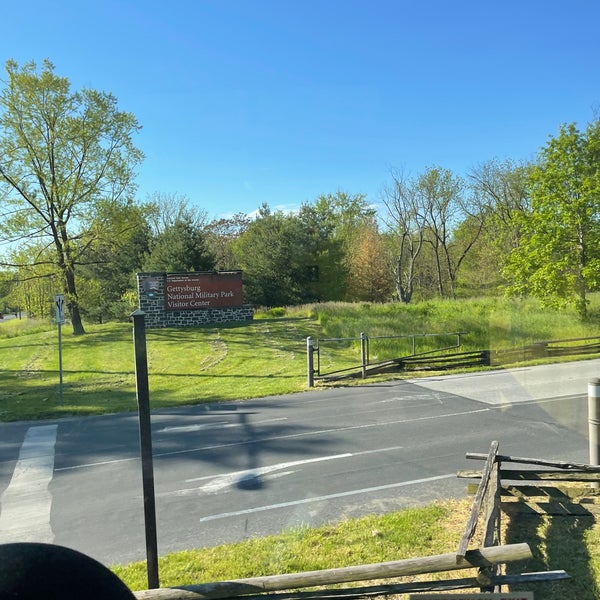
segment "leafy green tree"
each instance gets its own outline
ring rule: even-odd
[[[305,265],[304,269],[312,274],[306,281],[306,298],[316,301],[335,301],[344,299],[347,287],[347,269],[348,265],[343,240],[335,235],[335,221],[314,205],[306,203],[302,205],[297,215],[303,232],[303,247],[301,251]]]
[[[12,306],[11,295],[15,287],[16,281],[15,275],[9,271],[0,271],[0,312],[1,312]]]
[[[267,205],[263,205],[246,231],[235,241],[234,248],[238,264],[244,273],[244,291],[247,301],[256,305],[267,306],[280,306],[293,305],[316,300],[313,285],[318,276],[318,271],[315,267],[313,254],[308,252],[310,233],[306,231],[297,215],[286,214],[281,211],[272,212]]]
[[[573,124],[561,126],[557,136],[550,139],[541,151],[537,165],[532,169],[529,180],[531,207],[520,219],[521,234],[518,247],[512,253],[505,272],[511,281],[509,291],[515,294],[536,296],[546,305],[557,306],[573,304],[582,318],[587,317],[587,295],[589,291],[597,289],[600,283],[600,121],[594,119],[583,132]]]
[[[154,240],[150,253],[143,266],[145,271],[184,272],[213,270],[215,265],[215,258],[208,250],[204,231],[187,220],[179,219],[166,227]]]
[[[361,243],[360,236],[365,227],[375,227],[377,219],[376,209],[368,203],[365,194],[350,194],[339,190],[334,193],[319,196],[312,206],[312,210],[315,222],[320,224],[321,232],[327,232],[328,244],[335,246],[334,255],[330,258],[336,265],[329,271],[336,276],[330,278],[330,290],[322,295],[330,299],[344,299],[356,295],[352,289],[356,281],[352,272],[351,256],[356,245]],[[322,277],[323,282],[329,281]],[[321,239],[325,238],[321,233]]]
[[[79,289],[82,312],[86,317],[101,321],[107,318],[121,320],[128,318],[134,308],[128,300],[133,292],[137,293],[136,272],[142,271],[143,263],[149,253],[152,236],[147,217],[147,207],[132,203],[111,203],[105,202],[98,205],[97,216],[92,228],[102,230],[104,235],[94,235],[97,241],[82,255],[79,271],[81,276]]]
[[[98,203],[104,201],[118,202],[129,197],[134,188],[134,170],[143,158],[143,153],[134,146],[131,136],[141,128],[132,114],[118,110],[116,99],[110,94],[88,89],[72,92],[68,79],[56,75],[52,63],[46,59],[39,73],[33,61],[21,67],[13,60],[6,63],[7,82],[0,94],[0,191],[3,197],[0,212],[0,234],[20,247],[27,262],[8,265],[18,269],[35,267],[39,246],[50,251],[42,253],[44,260],[50,259],[60,281],[75,334],[85,333],[80,314],[77,281],[77,269],[80,258],[89,246],[95,243],[94,235],[103,235],[101,229],[92,229]]]
[[[35,264],[8,271],[6,274],[11,284],[6,303],[15,309],[24,310],[30,317],[45,318],[54,318],[54,295],[56,291],[56,272],[51,257],[47,256],[50,252],[40,245],[37,249]],[[20,255],[20,251],[16,249],[10,253],[10,259],[16,264],[27,264],[26,259]],[[27,251],[31,253],[31,245]]]

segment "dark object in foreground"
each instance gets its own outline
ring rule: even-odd
[[[38,543],[11,543],[0,545],[0,600],[14,599],[19,600],[47,599],[58,600],[84,599],[89,600],[130,600],[136,598],[125,584],[111,571],[99,562],[77,551],[61,546]]]

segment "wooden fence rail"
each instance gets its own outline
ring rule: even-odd
[[[364,378],[381,373],[411,370],[444,370],[474,367],[499,366],[545,358],[586,355],[600,353],[600,336],[541,341],[517,348],[494,350],[482,350],[450,352],[461,347],[463,337],[468,334],[463,332],[438,334],[426,334],[418,336],[380,336],[371,338],[363,333],[360,338],[337,338],[317,340],[307,339],[307,366],[308,386],[313,387],[316,379],[324,381],[358,377]],[[413,353],[394,358],[372,362],[369,358],[369,339],[390,339],[425,338],[456,336],[456,342],[451,345],[426,352],[417,353],[413,348]],[[333,341],[345,341],[360,340],[361,348],[361,364],[333,369],[326,373],[321,371],[320,359],[321,343]]]
[[[527,544],[521,543],[466,551],[464,557],[459,558],[453,553],[373,564],[322,570],[225,581],[172,588],[139,591],[134,594],[140,600],[210,600],[255,595],[259,593],[280,591],[317,586],[333,585],[350,582],[374,580],[459,570],[513,562],[532,558],[531,550]],[[406,591],[409,587],[422,588],[417,591],[448,589],[457,589],[482,585],[476,578],[467,578],[462,580],[455,580],[417,584],[407,584]],[[390,594],[389,586],[380,586],[379,594]],[[327,597],[331,590],[313,593],[320,598]],[[343,590],[344,594],[352,593],[352,590]],[[396,585],[396,589],[403,587]]]
[[[545,497],[549,502],[553,499],[558,499],[556,513],[547,512],[544,514],[574,514],[569,510],[578,511],[575,505],[570,510],[565,500],[569,499],[567,492],[548,485],[548,483],[565,481],[597,484],[600,480],[600,466],[551,460],[500,455],[498,451],[499,442],[493,441],[488,454],[476,453],[467,453],[466,458],[485,461],[485,467],[479,471],[458,471],[458,477],[480,479],[477,486],[469,486],[471,491],[475,493],[469,520],[457,552],[459,557],[465,552],[474,535],[478,523],[482,522],[483,534],[483,547],[501,543],[500,517],[503,510],[509,512],[503,498],[518,498],[526,502],[528,497]],[[500,581],[495,565],[480,572],[480,579],[489,576],[490,585],[484,591],[499,591],[498,585]],[[549,571],[539,574],[539,580],[555,580],[569,578],[565,571]],[[521,469],[504,469],[502,463],[524,464],[530,467]],[[544,467],[540,470],[532,469],[531,466]],[[522,481],[527,485],[513,483]],[[590,493],[592,488],[586,488]]]

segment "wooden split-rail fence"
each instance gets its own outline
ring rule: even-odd
[[[501,514],[513,520],[522,515],[541,515],[555,517],[576,517],[600,514],[600,506],[594,502],[600,483],[600,466],[587,464],[503,455],[498,452],[499,442],[492,442],[488,454],[468,453],[466,458],[485,461],[483,470],[459,471],[457,477],[478,479],[480,483],[469,485],[467,490],[475,494],[470,517],[457,554],[462,555],[478,526],[482,528],[483,547],[498,545],[502,542]],[[498,585],[511,580],[498,574],[498,565],[490,565],[480,576],[489,578],[489,584],[482,591],[499,591]],[[535,581],[549,581],[569,578],[565,571],[548,571],[535,574]],[[575,488],[574,483],[583,484]]]
[[[382,373],[416,370],[444,370],[491,366],[501,366],[541,359],[555,358],[567,356],[581,356],[600,353],[600,337],[596,336],[556,340],[547,340],[512,349],[481,350],[461,351],[462,340],[467,333],[462,332],[429,334],[397,336],[371,336],[362,332],[358,338],[307,339],[307,375],[308,387],[314,387],[316,380],[333,381],[341,379],[358,377],[365,378]],[[336,366],[330,349],[327,370],[322,355],[328,347],[337,343],[360,343],[360,363],[342,367]],[[412,342],[412,351],[399,357],[383,360],[370,360],[370,342],[384,340],[389,343]],[[441,345],[436,349],[417,353],[417,343],[422,343],[426,340]]]
[[[483,469],[476,471],[458,471],[458,477],[480,480],[476,486],[468,486],[474,494],[470,515],[456,553],[406,559],[382,563],[207,583],[171,588],[138,591],[134,593],[138,600],[208,600],[228,598],[239,598],[245,600],[315,600],[341,598],[365,598],[409,593],[436,592],[464,589],[478,589],[482,592],[501,591],[502,586],[525,586],[529,583],[543,581],[557,581],[570,578],[564,570],[502,574],[502,566],[534,558],[527,543],[502,544],[501,515],[506,509],[507,499],[518,499],[521,504],[533,494],[542,494],[550,503],[553,487],[534,485],[530,483],[580,481],[595,486],[600,479],[600,467],[596,466],[507,456],[498,454],[499,442],[492,442],[488,454],[467,453],[467,459],[485,460]],[[398,582],[398,578],[429,575],[444,572],[445,579],[422,581]],[[526,464],[526,468],[508,470],[502,466],[506,463]],[[460,578],[451,578],[452,572],[470,570]],[[472,548],[477,530],[481,539],[477,548]],[[357,587],[331,587],[349,583],[362,583]],[[562,500],[562,510],[566,510]]]

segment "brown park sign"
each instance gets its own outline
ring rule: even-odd
[[[242,282],[242,274],[240,270],[230,272],[193,273],[185,274],[167,274],[165,284],[165,310],[172,311],[193,310],[228,307],[238,307],[243,305]]]

